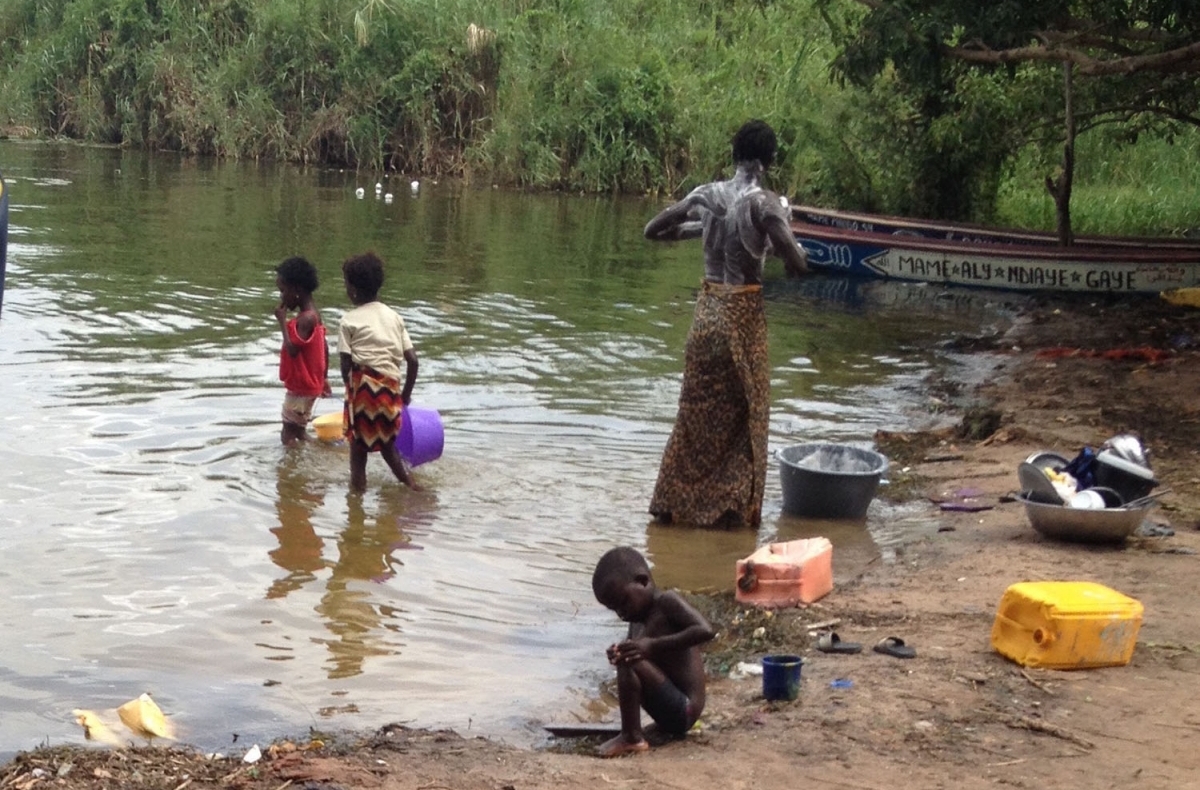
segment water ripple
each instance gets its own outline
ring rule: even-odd
[[[770,478],[761,533],[681,533],[649,524],[645,509],[675,413],[683,348],[698,274],[694,247],[640,243],[647,206],[442,187],[387,207],[322,197],[310,174],[281,168],[270,178],[236,163],[192,166],[118,150],[30,147],[1,142],[14,203],[1,352],[0,497],[0,626],[21,634],[19,647],[0,654],[0,755],[29,746],[28,732],[57,743],[83,740],[64,710],[115,705],[149,688],[193,744],[212,748],[231,729],[260,742],[307,725],[371,726],[398,719],[528,739],[530,717],[557,715],[584,703],[608,671],[601,652],[622,626],[591,599],[590,576],[595,557],[614,544],[644,547],[665,584],[729,587],[732,563],[761,540],[802,530],[780,515],[778,481]],[[409,492],[372,457],[366,495],[349,494],[347,448],[313,442],[292,452],[279,447],[280,384],[273,265],[298,249],[317,263],[323,284],[317,295],[333,346],[344,305],[337,262],[368,244],[382,250],[389,266],[384,298],[404,315],[421,357],[415,403],[437,407],[445,425],[445,456],[415,473],[428,490]],[[912,300],[889,296],[868,315],[795,289],[771,286],[768,307],[772,361],[771,448],[813,438],[868,442],[877,427],[899,428],[921,415],[920,379],[939,361],[930,338],[979,319],[976,313],[939,310],[914,323]],[[919,513],[873,512],[870,528],[844,537],[848,557],[888,551],[925,528]],[[147,180],[110,190],[115,174],[145,167]],[[318,414],[339,409],[337,398],[317,402]],[[276,181],[292,183],[282,205]],[[427,214],[440,200],[456,211]]]

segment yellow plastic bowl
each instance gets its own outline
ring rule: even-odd
[[[1171,304],[1179,306],[1195,307],[1200,307],[1200,288],[1194,287],[1182,287],[1164,291],[1159,294],[1161,298]]]
[[[317,416],[311,421],[318,439],[325,441],[337,441],[343,439],[345,431],[342,411]]]

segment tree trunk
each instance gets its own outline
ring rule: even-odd
[[[1066,134],[1061,172],[1057,180],[1046,176],[1046,188],[1054,199],[1056,210],[1056,223],[1059,242],[1063,247],[1073,245],[1073,235],[1070,216],[1070,200],[1073,182],[1074,152],[1076,129],[1073,106],[1073,64],[1067,61],[1064,65],[1064,86]]]

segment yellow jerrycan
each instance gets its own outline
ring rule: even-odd
[[[1131,660],[1143,615],[1143,607],[1140,602],[1098,583],[1065,581],[1019,582],[1009,587],[1001,597],[991,634],[991,642],[996,651],[1023,666],[1053,669],[1081,669],[1125,665]]]

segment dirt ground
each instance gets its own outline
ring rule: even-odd
[[[928,500],[941,525],[935,535],[907,546],[892,565],[875,564],[812,607],[767,613],[740,610],[730,596],[705,603],[721,633],[709,664],[726,666],[733,656],[783,648],[805,656],[801,697],[792,703],[765,703],[758,678],[713,678],[702,725],[684,740],[663,744],[646,754],[605,761],[586,754],[593,743],[569,741],[548,749],[524,750],[446,732],[416,731],[397,726],[326,742],[278,743],[255,765],[233,758],[210,759],[180,748],[83,749],[54,747],[20,755],[0,768],[0,788],[241,788],[252,790],[375,788],[382,790],[529,790],[564,787],[761,788],[816,784],[853,789],[1017,787],[1200,788],[1200,699],[1194,692],[1200,668],[1200,627],[1194,615],[1200,576],[1200,400],[1200,312],[1149,299],[1132,302],[1046,299],[991,336],[959,338],[957,348],[997,358],[1000,372],[977,389],[942,380],[929,381],[931,400],[963,414],[958,430],[876,437],[891,463],[889,495]],[[1020,502],[1007,501],[1016,484],[1015,466],[1034,450],[1052,449],[1067,457],[1125,431],[1141,436],[1167,494],[1150,516],[1161,536],[1130,538],[1124,546],[1098,547],[1049,541],[1030,529]],[[1027,580],[1095,580],[1142,601],[1146,611],[1132,662],[1124,667],[1067,672],[1023,668],[994,653],[988,639],[998,600],[1011,583]],[[830,655],[811,649],[811,626],[832,621],[842,638],[868,647],[859,655]],[[888,634],[899,636],[918,651],[915,660],[874,654],[869,646]],[[966,488],[977,489],[981,512],[942,511],[934,503]]]

